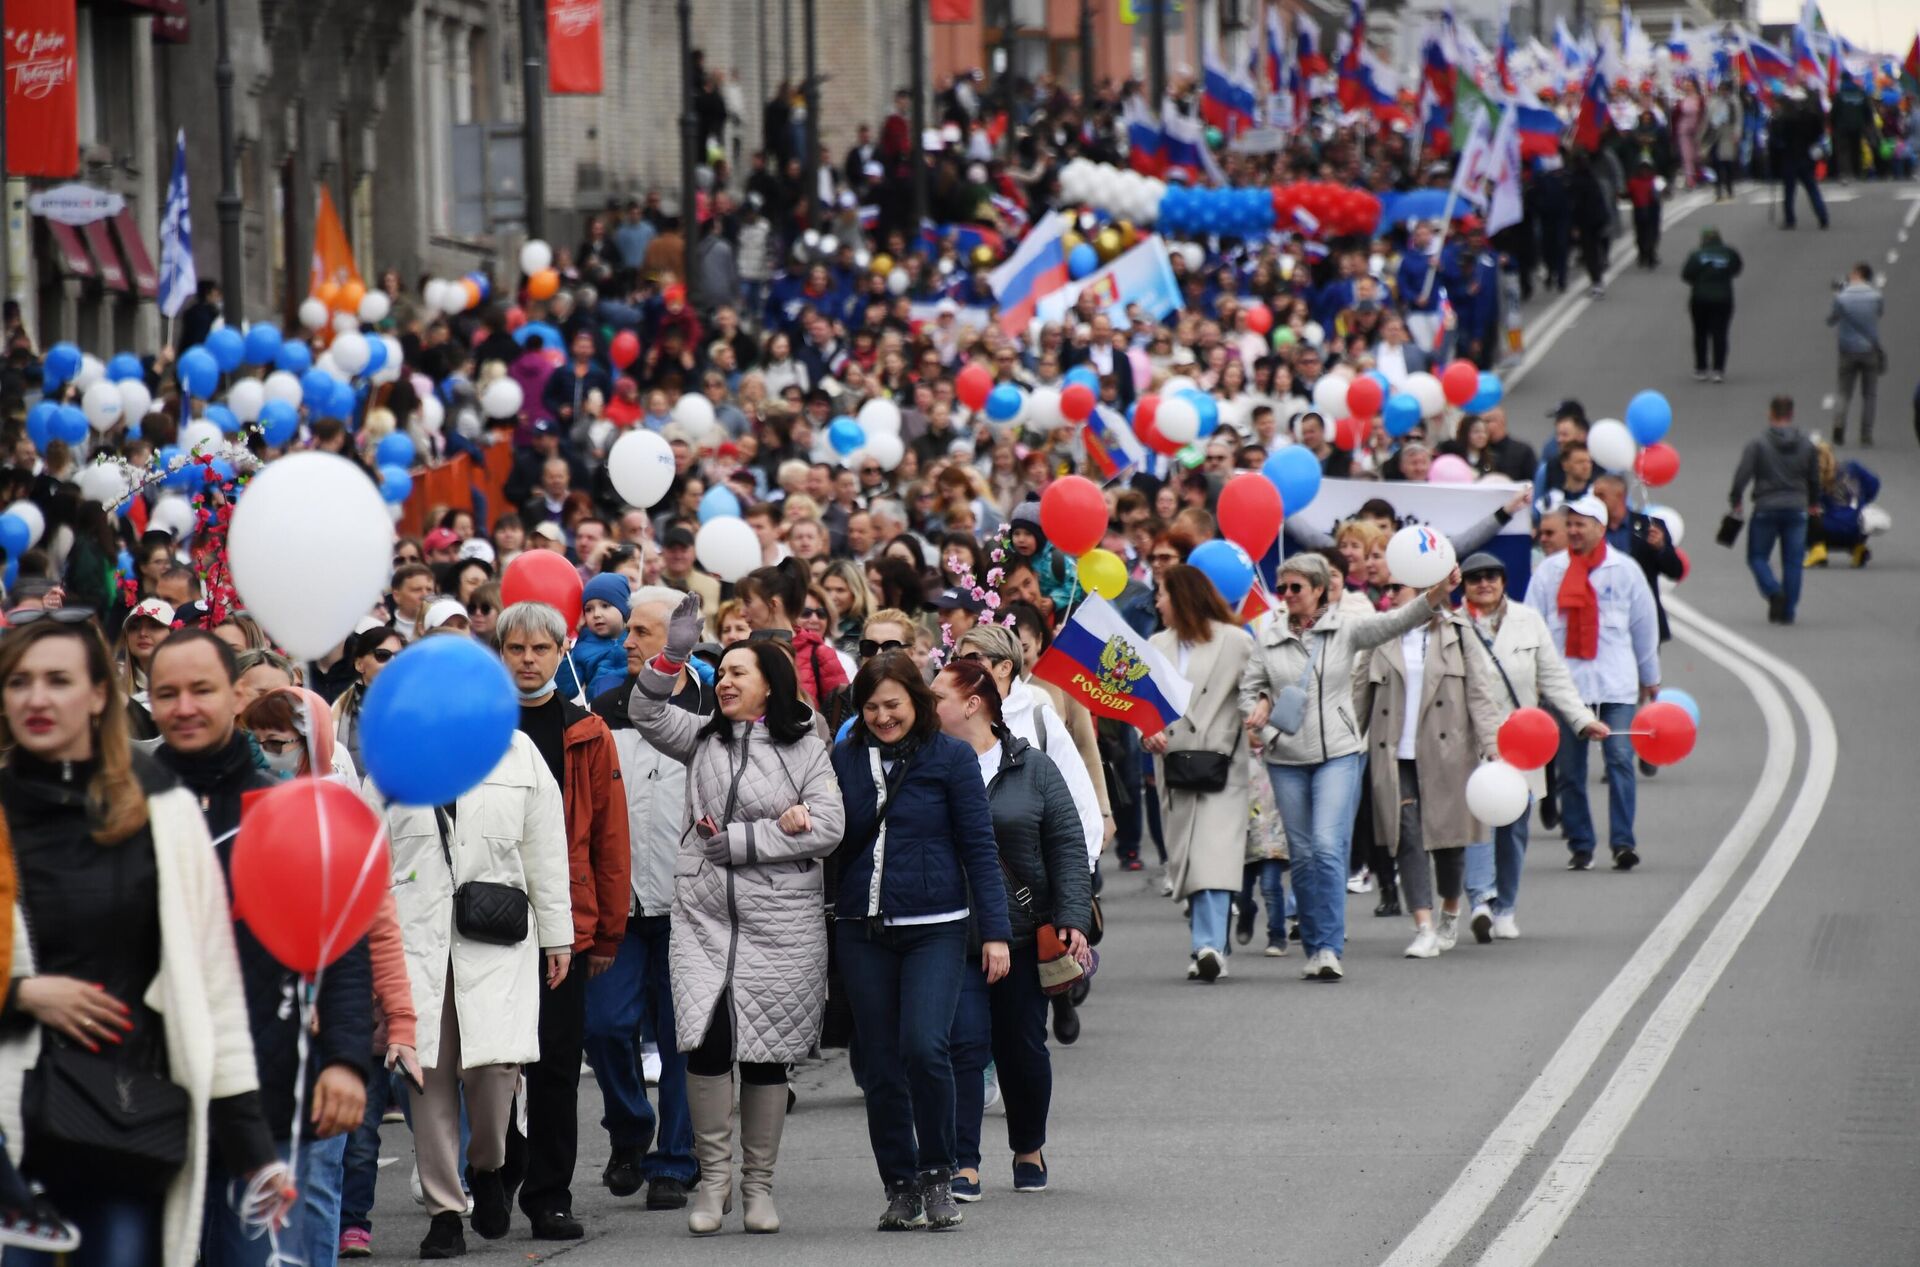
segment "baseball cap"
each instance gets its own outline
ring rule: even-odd
[[[559,524],[549,519],[534,526],[531,530],[532,534],[552,541],[564,543],[565,535]]]
[[[464,606],[453,598],[443,598],[430,603],[421,621],[421,631],[425,632],[441,627],[454,618],[468,618],[469,614]]]
[[[558,435],[558,428],[555,422],[549,418],[539,418],[534,421],[532,428],[535,435]]]
[[[475,537],[467,540],[461,545],[458,554],[460,560],[478,560],[491,565],[497,561],[497,556],[490,542],[483,538]]]
[[[1505,564],[1497,556],[1484,551],[1473,553],[1459,566],[1463,578],[1481,572],[1497,572],[1504,576],[1506,572]]]
[[[661,536],[660,542],[662,549],[680,547],[691,548],[696,544],[694,532],[685,527],[678,524],[667,529]]]
[[[151,620],[166,628],[172,628],[176,617],[175,609],[169,604],[158,598],[149,598],[139,602],[130,612],[126,620],[143,619]]]
[[[460,544],[460,539],[456,533],[446,528],[435,528],[428,533],[423,540],[423,548],[428,551],[437,551],[453,548]]]
[[[976,615],[984,610],[984,603],[972,597],[971,592],[955,587],[948,587],[931,599],[931,605],[938,610],[963,610]]]
[[[1597,496],[1589,493],[1565,503],[1566,512],[1595,520],[1603,524],[1608,522],[1609,516],[1606,506]]]

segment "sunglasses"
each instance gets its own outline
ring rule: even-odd
[[[1305,582],[1294,581],[1277,585],[1276,590],[1279,594],[1288,595],[1302,594],[1308,591],[1309,587]]]
[[[397,653],[390,649],[381,647],[375,649],[368,653],[376,662],[383,665],[391,661]]]
[[[882,472],[882,468],[878,466],[862,467],[859,474],[879,476]]]
[[[887,652],[904,649],[907,644],[898,640],[877,641],[870,639],[862,639],[859,644],[859,653],[863,659],[871,659],[878,655]]]
[[[829,614],[827,610],[817,606],[806,606],[801,608],[799,614],[804,618],[826,618]]]
[[[7,616],[8,625],[17,629],[46,619],[64,625],[78,625],[93,619],[95,615],[94,609],[83,606],[64,606],[52,609],[29,609],[12,613]]]
[[[1485,571],[1468,575],[1463,578],[1465,584],[1469,585],[1491,583],[1504,581],[1504,573]]]

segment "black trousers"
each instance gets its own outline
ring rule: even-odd
[[[1731,301],[1707,301],[1698,299],[1690,301],[1690,312],[1692,320],[1695,372],[1705,372],[1710,368],[1717,373],[1724,371],[1727,358],[1728,334],[1733,308]]]
[[[506,1170],[523,1173],[518,1204],[529,1217],[546,1212],[571,1212],[570,1184],[576,1165],[578,1125],[577,1103],[584,1042],[587,975],[585,953],[576,954],[565,981],[556,989],[542,990],[538,1031],[540,1059],[524,1066],[528,1138],[521,1138],[515,1126],[509,1125]],[[523,1157],[522,1169],[515,1164]]]
[[[706,1077],[728,1077],[735,1063],[735,1047],[732,1017],[731,989],[722,991],[717,1001],[706,1033],[699,1047],[688,1053],[688,1073]],[[757,1062],[739,1061],[741,1083],[748,1085],[784,1085],[789,1079],[785,1062]]]

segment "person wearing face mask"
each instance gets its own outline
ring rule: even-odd
[[[571,1212],[570,1183],[577,1157],[578,1087],[585,1035],[587,982],[612,966],[624,933],[630,902],[630,842],[617,752],[606,722],[558,692],[555,685],[568,630],[558,611],[544,604],[522,601],[502,610],[496,629],[497,643],[521,698],[520,731],[529,738],[562,792],[574,932],[569,949],[585,958],[584,969],[540,995],[539,1059],[526,1065],[526,1134],[510,1126],[504,1182],[509,1201],[520,1183],[519,1202],[538,1240],[579,1240],[584,1231]]]
[[[723,653],[715,690],[717,713],[707,719],[671,703],[676,684],[701,634],[701,601],[690,594],[671,612],[664,649],[638,673],[628,704],[629,716],[646,744],[687,767],[689,829],[681,837],[675,868],[670,950],[675,1038],[687,1057],[687,1096],[701,1178],[688,1204],[688,1228],[695,1236],[717,1234],[732,1207],[733,1067],[740,1066],[740,1193],[747,1232],[777,1233],[781,1222],[770,1192],[787,1110],[787,1065],[806,1056],[819,1033],[825,1004],[828,934],[820,915],[825,893],[823,860],[841,841],[845,812],[825,745],[814,733],[788,653],[767,641],[736,644]]]

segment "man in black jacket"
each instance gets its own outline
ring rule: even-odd
[[[364,936],[322,972],[311,1014],[301,1005],[305,988],[299,975],[277,962],[242,922],[235,932],[258,1072],[262,1108],[284,1158],[290,1151],[298,1105],[301,1148],[297,1165],[301,1197],[281,1242],[310,1261],[330,1261],[338,1245],[341,1181],[347,1136],[364,1115],[373,1040],[371,963]],[[176,630],[153,654],[148,693],[161,741],[154,755],[198,798],[224,872],[228,870],[245,794],[278,786],[257,763],[251,739],[238,728],[237,663],[231,648],[204,629]],[[203,1267],[265,1267],[270,1250],[266,1237],[249,1237],[227,1196],[230,1176],[210,1163],[201,1254]],[[318,1020],[305,1061],[306,1085],[299,1085],[301,1027],[310,1014]]]

